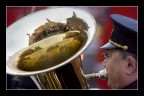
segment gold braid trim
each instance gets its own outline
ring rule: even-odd
[[[125,45],[123,46],[110,40],[109,41],[109,42],[116,46],[125,50],[128,50],[128,46]]]

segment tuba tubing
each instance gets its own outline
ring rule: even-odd
[[[84,77],[88,80],[89,79],[96,78],[103,79],[107,79],[108,78],[107,75],[106,69],[102,70],[101,70],[97,73],[93,73],[84,75]]]
[[[48,72],[43,73],[36,75],[30,76],[35,83],[39,89],[87,89],[89,88],[88,85],[86,78],[84,76],[82,69],[82,65],[81,61],[80,56],[70,62],[59,68]]]
[[[107,73],[105,69],[104,70],[100,70],[98,73],[86,74],[83,73],[81,60],[80,57],[77,57],[77,58],[64,66],[60,68],[49,72],[38,74],[39,75],[30,76],[32,80],[33,80],[36,85],[40,90],[45,89],[89,89],[89,84],[88,86],[87,80],[89,80],[95,78],[103,79],[107,79]]]

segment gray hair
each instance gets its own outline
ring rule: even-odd
[[[132,56],[133,57],[137,60],[137,56],[136,55],[131,53],[124,50],[119,50],[119,52],[123,59],[124,59],[128,56]]]

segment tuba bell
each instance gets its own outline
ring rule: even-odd
[[[95,36],[96,32],[96,22],[93,16],[89,13],[81,9],[75,8],[50,8],[52,9],[47,9],[40,11],[34,13],[22,18],[7,28],[6,37],[7,58],[6,59],[6,70],[7,74],[21,76],[30,76],[39,89],[89,89],[88,85],[87,80],[93,78],[98,78],[107,79],[107,75],[106,70],[103,70],[98,73],[86,74],[83,73],[81,57],[80,56],[89,46],[93,40]],[[41,19],[48,18],[46,23]],[[77,50],[73,51],[75,47]],[[64,12],[66,14],[60,14]],[[40,26],[40,24],[44,24],[44,25]],[[30,36],[28,38],[26,34]],[[21,38],[21,41],[17,40]],[[33,34],[33,30],[35,31]],[[13,43],[10,42],[13,41]]]

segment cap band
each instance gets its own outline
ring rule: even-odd
[[[108,41],[119,48],[121,48],[125,50],[128,50],[128,46],[125,45],[123,46],[110,40]]]

